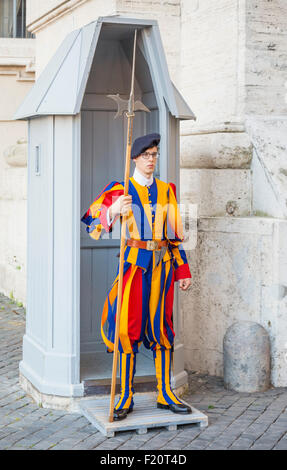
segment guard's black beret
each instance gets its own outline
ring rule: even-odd
[[[160,141],[160,134],[156,133],[151,133],[138,138],[134,141],[131,151],[131,157],[132,159],[137,157],[138,156],[142,153],[144,153],[147,149],[158,145]]]

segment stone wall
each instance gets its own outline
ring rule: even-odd
[[[223,0],[216,2],[212,0],[182,0],[181,19],[180,77],[179,87],[197,117],[196,122],[187,121],[181,123],[181,156],[182,182],[193,174],[194,187],[198,188],[197,199],[207,199],[206,188],[209,188],[209,180],[214,179],[211,169],[236,169],[240,171],[226,172],[230,177],[235,187],[239,187],[241,179],[241,170],[250,168],[252,156],[252,148],[249,136],[245,131],[244,120],[245,96],[245,1]],[[216,190],[219,197],[227,202],[229,198],[222,182]],[[195,197],[191,189],[189,197],[192,203]],[[183,196],[188,199],[186,184],[183,183],[185,188]],[[219,215],[217,209],[212,213],[209,209],[209,215]],[[237,194],[237,202],[240,203],[240,195]],[[210,169],[209,173],[203,169]]]
[[[286,334],[287,328],[287,318],[286,314],[287,302],[286,288],[287,276],[287,251],[286,247],[287,225],[285,221],[276,219],[255,217],[249,218],[235,217],[231,218],[199,218],[196,250],[188,251],[188,259],[193,276],[192,287],[188,294],[180,293],[183,322],[182,329],[185,339],[185,359],[187,369],[222,376],[223,372],[223,338],[227,328],[237,321],[255,321],[262,325],[270,335],[271,347],[272,383],[277,386],[286,386],[287,380],[286,354],[287,350]]]
[[[180,87],[197,117],[197,121],[184,123],[181,127],[181,199],[196,204],[198,217],[196,246],[187,253],[193,278],[191,291],[181,295],[181,299],[187,368],[216,375],[223,375],[222,341],[226,330],[235,320],[253,320],[263,325],[269,333],[272,346],[272,384],[279,386],[287,385],[286,364],[286,316],[287,312],[286,297],[287,258],[282,241],[286,232],[287,183],[286,142],[287,131],[286,108],[286,14],[287,4],[282,0],[265,1],[247,0],[238,1],[182,0],[181,25],[181,64]],[[227,211],[236,208],[232,214]]]
[[[244,1],[230,0],[223,0],[215,2],[211,0],[182,0],[181,19],[181,66],[180,83],[182,91],[198,118],[195,126],[191,123],[187,123],[182,126],[185,134],[194,129],[209,130],[231,129],[241,124],[244,110],[244,46],[245,38]]]
[[[246,114],[250,114],[271,116],[286,115],[287,111],[286,89],[287,79],[286,75],[287,69],[287,2],[284,0],[246,0],[246,79]]]
[[[0,100],[0,223],[1,227],[0,236],[0,291],[16,300],[25,304],[26,298],[26,227],[27,173],[26,169],[27,161],[27,125],[25,121],[13,121],[13,115],[34,83],[34,69],[35,41],[31,39],[16,39],[0,38],[0,87],[1,91]]]

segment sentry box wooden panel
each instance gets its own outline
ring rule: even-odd
[[[111,180],[124,180],[125,131],[126,118],[114,119],[116,104],[105,95],[118,93],[125,98],[129,96],[131,72],[132,50],[134,30],[138,28],[135,93],[150,109],[151,113],[137,112],[134,121],[133,139],[147,132],[161,133],[160,157],[156,175],[163,180],[175,182],[179,191],[179,120],[196,118],[170,79],[158,28],[157,21],[112,17],[104,17],[70,33],[60,46],[19,108],[14,118],[28,120],[29,134],[28,178],[27,325],[23,341],[23,358],[20,364],[20,372],[42,393],[69,397],[82,396],[85,392],[85,383],[102,390],[110,382],[112,354],[106,353],[100,334],[100,317],[106,293],[115,276],[118,261],[120,226],[97,242],[91,239],[80,222],[81,216],[103,187]],[[137,381],[142,384],[155,375],[153,362],[146,349],[139,356],[137,368]],[[187,381],[183,367],[183,350],[180,338],[177,338],[175,353],[174,387],[182,385]],[[175,295],[175,319],[177,308],[177,295]],[[131,175],[134,168],[131,164]]]

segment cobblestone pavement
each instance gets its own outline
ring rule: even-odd
[[[123,451],[133,449],[158,450],[210,450],[232,449],[243,450],[248,449],[265,450],[269,449],[287,450],[287,388],[272,388],[264,393],[238,393],[224,390],[222,378],[193,373],[189,375],[189,390],[184,399],[208,415],[210,425],[206,428],[200,429],[195,425],[179,426],[176,432],[163,429],[149,430],[147,434],[139,435],[134,432],[116,433],[115,438],[106,438],[91,425],[82,415],[38,407],[25,393],[19,385],[18,378],[18,368],[22,355],[22,338],[25,326],[25,311],[12,300],[0,294],[0,413],[0,449],[55,449],[79,449],[114,450],[119,449]]]

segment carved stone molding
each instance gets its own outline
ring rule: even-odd
[[[26,167],[27,165],[27,140],[24,138],[22,138],[18,140],[16,144],[9,146],[8,148],[4,150],[3,155],[6,162],[9,166],[14,167]]]
[[[69,12],[83,3],[87,2],[89,0],[66,0],[56,7],[45,14],[41,17],[27,25],[27,30],[33,34],[37,32],[44,27],[49,23],[59,19],[63,15]]]

